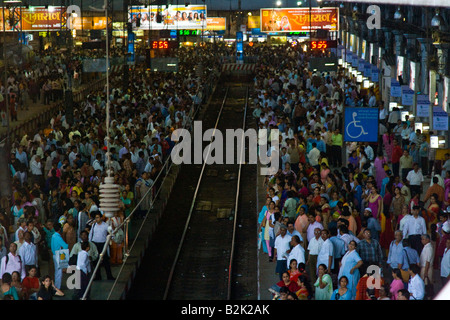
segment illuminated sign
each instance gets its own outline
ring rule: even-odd
[[[21,19],[20,23],[22,28],[21,28],[23,32],[28,31],[52,31],[61,29],[61,25],[64,16],[65,20],[65,14],[62,14],[62,10],[61,7],[51,7],[51,11],[43,6],[41,7],[30,7],[29,8],[23,7],[20,8],[21,12]],[[14,26],[11,26],[11,20],[12,12],[13,8],[3,8],[5,9],[0,11],[0,30],[3,31],[3,11],[6,18],[5,23],[6,31],[12,31]],[[18,24],[15,25],[18,27]]]
[[[169,48],[169,44],[168,41],[152,41],[152,46],[151,44],[152,49],[167,49]]]
[[[178,30],[178,35],[181,36],[192,36],[201,35],[201,30],[190,30],[180,29],[182,30]]]
[[[212,31],[226,30],[226,18],[224,17],[208,17],[207,20],[207,28],[205,29]],[[258,26],[259,28],[259,24],[258,22]]]
[[[319,41],[311,41],[311,49],[313,50],[317,49],[318,50],[322,50],[332,48],[336,48],[337,44],[336,40],[321,40]]]
[[[168,5],[166,8],[154,5],[150,6],[132,6],[128,9],[130,13],[129,20],[133,25],[133,28],[148,30],[159,30],[182,29],[206,29],[207,25],[206,10],[206,5],[181,5]]]
[[[291,36],[297,35],[298,36],[308,36],[308,32],[289,32],[288,35]]]
[[[151,49],[160,49],[165,50],[177,47],[178,43],[179,42],[174,41],[158,40],[160,41],[155,40],[151,42]]]
[[[310,29],[314,31],[321,29],[331,31],[339,31],[339,8],[331,7],[327,8],[311,8],[311,12],[309,8],[281,8],[261,9],[260,22],[261,23],[260,28],[262,32],[293,32],[297,31],[302,32],[308,32]]]

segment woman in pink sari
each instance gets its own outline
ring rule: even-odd
[[[450,171],[447,171],[446,173],[446,177],[444,181],[445,194],[444,195],[444,202],[449,203],[450,203],[450,199],[449,195],[450,191]]]
[[[387,177],[386,170],[385,172],[384,166],[387,162],[385,157],[384,157],[382,153],[381,153],[375,158],[374,163],[374,165],[376,173],[375,174],[375,178],[377,186],[377,188],[381,188],[382,184],[382,180],[386,177]]]
[[[372,214],[374,218],[380,220],[381,216],[380,215],[382,211],[383,213],[383,199],[380,194],[377,193],[377,189],[373,186],[372,186],[368,200],[368,207],[372,210]]]
[[[392,156],[394,145],[393,147],[393,142],[395,137],[393,133],[392,134],[391,129],[387,129],[389,130],[384,134],[383,135],[383,146],[386,152],[387,161],[390,163],[392,160]]]

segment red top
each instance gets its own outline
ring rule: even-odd
[[[400,160],[400,158],[403,154],[403,152],[402,148],[398,145],[393,148],[392,159],[392,163],[398,163]]]
[[[28,276],[24,278],[22,282],[22,290],[26,292],[25,293],[29,294],[31,289],[33,288],[35,289],[39,289],[40,286],[38,277],[34,277],[32,278]]]

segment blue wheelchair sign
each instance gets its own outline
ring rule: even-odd
[[[344,141],[351,142],[378,142],[378,123],[379,113],[378,108],[360,107],[345,107],[345,120]]]

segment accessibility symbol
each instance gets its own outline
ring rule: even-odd
[[[367,135],[368,133],[364,131],[364,127],[360,125],[359,126],[360,121],[357,121],[356,118],[358,114],[356,113],[358,112],[353,112],[352,115],[353,121],[349,123],[346,127],[346,134],[351,138],[356,139],[363,135]]]
[[[362,107],[345,107],[345,122],[344,141],[353,142],[377,142],[378,138],[378,119],[379,113],[378,108]]]

